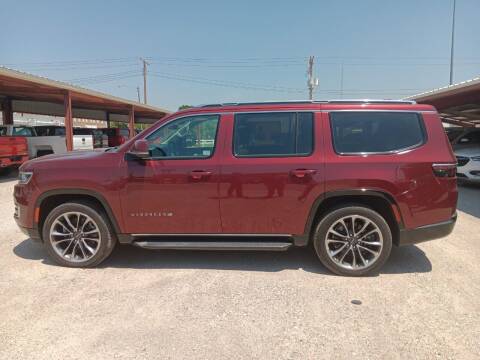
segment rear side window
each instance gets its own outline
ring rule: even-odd
[[[265,157],[288,156],[307,156],[311,154],[313,150],[313,113],[300,113],[281,112],[277,113],[255,113],[239,114],[235,115],[234,134],[234,154],[239,157]]]
[[[73,130],[73,134],[76,135],[92,135],[92,133],[91,129],[87,128],[74,128]]]
[[[373,153],[385,153],[403,150],[421,145],[425,142],[425,133],[423,123],[419,114],[415,113],[401,112],[370,112],[366,111],[358,112],[351,112],[330,112],[330,118],[334,147],[336,152],[342,154]]]
[[[14,127],[12,133],[13,136],[21,136],[32,137],[35,135],[32,129],[31,128],[23,127]]]

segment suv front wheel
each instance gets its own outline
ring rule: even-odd
[[[314,236],[314,246],[317,254],[323,265],[336,274],[352,276],[361,276],[379,270],[388,258],[392,248],[392,237],[390,227],[382,216],[372,209],[361,206],[346,206],[332,211],[321,220],[317,226]]]
[[[63,266],[74,267],[92,267],[98,265],[110,255],[115,245],[115,240],[112,235],[108,221],[104,213],[93,204],[87,203],[72,203],[63,204],[53,209],[48,215],[43,226],[43,239],[50,257],[56,262]]]

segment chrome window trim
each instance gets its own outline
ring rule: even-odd
[[[416,113],[420,114],[425,113],[434,114],[438,114],[438,112],[433,110],[397,110],[391,109],[393,110],[385,109],[366,109],[362,108],[364,109],[334,109],[326,110],[328,109],[316,111],[319,112],[325,113],[338,112],[394,112],[398,112],[405,113],[403,112],[412,113]]]

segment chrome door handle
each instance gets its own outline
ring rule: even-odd
[[[316,170],[312,169],[295,169],[290,172],[292,176],[296,177],[297,178],[303,178],[314,175],[316,172]]]
[[[190,177],[194,180],[200,180],[203,178],[209,177],[212,173],[211,171],[199,170],[194,170],[190,172]]]

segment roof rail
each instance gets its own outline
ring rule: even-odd
[[[327,103],[355,103],[365,104],[363,103],[370,104],[416,104],[416,101],[412,100],[397,99],[334,99],[332,100],[328,100]]]
[[[355,104],[416,104],[416,101],[412,100],[402,100],[370,99],[333,99],[331,100],[303,100],[281,101],[274,101],[252,102],[240,102],[222,103],[204,104],[196,106],[198,108],[214,107],[233,106],[241,106],[264,105],[287,104]]]

